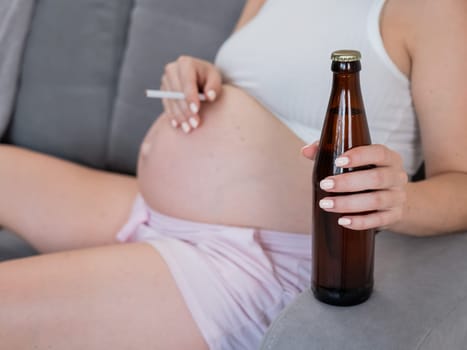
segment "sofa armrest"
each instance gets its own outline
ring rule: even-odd
[[[443,237],[420,239],[401,236],[385,232],[377,236],[375,271],[375,291],[369,301],[360,305],[345,308],[326,305],[315,300],[311,292],[307,291],[300,295],[289,307],[284,310],[271,326],[266,335],[261,350],[335,349],[358,350],[376,349],[380,350],[399,349],[409,350],[444,349],[465,349],[467,342],[467,235],[452,235]]]

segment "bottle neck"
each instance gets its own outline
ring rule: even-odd
[[[361,69],[361,65],[360,61],[346,62],[338,62],[334,61],[332,64],[331,69],[333,72],[333,84],[334,88],[339,88],[349,89],[355,91],[360,91],[360,84],[359,73]]]
[[[371,144],[371,140],[367,123],[364,105],[361,91],[359,74],[360,70],[360,62],[357,61],[353,62],[333,62],[332,66],[333,76],[333,84],[320,143],[320,150],[332,155],[331,159],[334,159],[346,151],[354,147]],[[336,174],[356,170],[354,169],[345,169],[336,167],[334,163],[332,162],[328,164],[330,173]],[[318,158],[317,161],[322,163],[324,158]]]
[[[359,72],[349,73],[338,73],[334,72],[333,77],[333,91],[340,90],[347,90],[351,92],[360,92],[360,79]]]
[[[333,61],[331,66],[331,70],[335,73],[356,73],[360,72],[361,68],[361,64],[360,61],[346,62],[341,62]]]

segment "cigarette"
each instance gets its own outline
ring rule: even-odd
[[[171,99],[186,99],[186,98],[185,94],[181,92],[169,91],[153,90],[149,89],[147,90],[146,91],[146,97],[149,98]],[[206,101],[206,97],[204,94],[200,93],[198,96],[201,102],[202,101]]]

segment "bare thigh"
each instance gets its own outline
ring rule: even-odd
[[[63,252],[13,261],[0,264],[0,336],[2,349],[66,349],[73,350],[110,349],[114,350],[125,349],[208,349],[164,261],[153,247],[140,243]]]
[[[131,177],[95,170],[45,155],[11,146],[0,145],[0,225],[5,227],[20,235],[41,252],[48,252],[94,246],[115,242],[115,234],[129,216],[130,209],[137,192],[136,180]]]

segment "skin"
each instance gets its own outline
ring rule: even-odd
[[[359,212],[363,208],[377,213],[363,216],[346,215],[347,227],[355,229],[381,228],[420,237],[464,231],[467,227],[467,154],[463,151],[467,145],[467,120],[464,115],[467,108],[467,80],[460,72],[464,71],[467,48],[465,37],[467,30],[467,3],[462,0],[450,0],[442,3],[431,0],[414,0],[409,2],[401,0],[391,0],[386,3],[380,22],[382,36],[387,52],[400,71],[408,77],[411,83],[413,99],[420,128],[427,180],[409,184],[399,155],[383,145],[375,145],[354,149],[342,155],[349,160],[348,167],[371,164],[379,165],[375,170],[343,175],[327,179],[335,184],[328,192],[354,192],[371,189],[378,189],[370,194],[323,198],[331,208],[322,208],[329,211],[343,213]],[[190,65],[196,72],[197,62],[183,56],[183,60],[172,63],[166,73],[164,80],[180,83],[172,86],[182,89],[192,83],[183,79],[183,73]],[[310,159],[314,158],[315,147],[311,145],[305,154]],[[249,1],[250,9],[257,9],[263,1]],[[166,109],[169,118],[181,118],[174,110]],[[199,100],[188,98],[188,102],[197,104]],[[244,16],[241,21],[245,24],[249,20]],[[193,128],[183,130],[189,134]],[[217,74],[213,67],[210,74]],[[217,89],[212,84],[209,89]],[[168,89],[163,83],[162,89]]]
[[[3,347],[11,349],[100,349],[104,348],[203,349],[207,347],[182,298],[165,263],[156,250],[144,244],[115,245],[115,233],[125,221],[138,189],[155,188],[145,183],[152,172],[167,171],[167,164],[176,168],[176,172],[161,174],[177,183],[158,201],[153,198],[153,206],[168,213],[175,208],[169,204],[173,194],[183,185],[180,196],[203,186],[210,171],[217,170],[206,166],[208,157],[224,156],[220,171],[227,167],[258,170],[258,160],[274,158],[278,169],[286,161],[294,176],[266,171],[270,185],[295,180],[293,190],[306,196],[311,189],[301,182],[310,179],[312,160],[317,146],[311,145],[298,152],[304,145],[266,110],[241,91],[221,85],[215,69],[210,63],[186,57],[169,66],[162,80],[162,88],[188,92],[188,98],[177,109],[165,101],[166,112],[151,129],[143,145],[139,165],[141,176],[138,183],[133,178],[100,172],[32,152],[4,145],[0,146],[0,223],[20,234],[41,251],[55,253],[0,264],[0,337]],[[365,199],[335,198],[335,211],[356,211],[358,206],[378,210],[372,217],[351,217],[351,227],[388,227],[397,231],[420,236],[467,229],[467,155],[460,151],[467,148],[466,79],[460,78],[467,50],[463,34],[467,31],[465,1],[459,0],[413,0],[408,3],[401,0],[389,0],[381,22],[384,41],[389,54],[399,68],[411,79],[415,106],[420,123],[428,178],[416,184],[407,184],[398,155],[380,144],[348,151],[349,167],[371,163],[379,166],[372,172],[335,177],[335,191],[353,192],[369,186],[380,188]],[[199,221],[225,222],[232,224],[251,224],[254,220],[281,229],[284,220],[273,221],[279,208],[263,204],[262,211],[248,217],[244,206],[239,206],[232,217],[225,217],[231,208],[221,204],[211,219],[208,211],[190,212],[186,210],[211,203],[207,195],[199,204],[187,206],[179,216],[199,217]],[[309,208],[298,194],[287,198],[279,185],[269,192],[265,185],[264,194],[290,201],[290,213],[298,227],[285,224],[287,231],[307,232]],[[263,1],[250,0],[239,22],[243,25],[255,15]],[[219,134],[223,135],[233,147],[222,146],[210,154],[203,147]],[[193,92],[193,76],[203,92],[215,91],[215,98],[202,105]],[[241,177],[252,178],[249,174],[240,174],[217,184],[221,189],[246,183]],[[249,199],[253,208],[264,195],[259,193]],[[192,128],[188,118],[194,115],[199,119],[197,128]],[[227,109],[232,105],[250,110],[236,112]],[[180,126],[187,121],[191,128],[186,133]],[[187,112],[193,102],[198,109],[197,113]],[[252,135],[270,135],[263,140],[253,139]],[[278,156],[277,139],[281,139],[281,152]],[[155,134],[161,143],[159,148],[152,138]],[[267,203],[275,203],[277,198],[268,198]],[[433,69],[433,62],[444,69]],[[243,187],[250,195],[253,188]],[[248,157],[241,152],[248,148]],[[156,167],[165,160],[165,167]],[[254,145],[260,150],[255,156]],[[230,191],[231,196],[242,192]]]
[[[414,103],[420,127],[427,180],[414,183],[408,183],[403,189],[406,199],[400,209],[400,220],[389,222],[382,217],[371,216],[350,218],[354,222],[348,227],[361,228],[372,226],[385,226],[394,231],[421,237],[466,230],[467,226],[467,155],[463,150],[467,149],[467,120],[465,116],[467,108],[467,80],[463,74],[467,44],[465,37],[467,30],[467,2],[460,0],[451,0],[441,3],[434,1],[415,0],[410,2],[395,0],[387,3],[381,23],[383,39],[389,54],[403,72],[410,78]],[[379,159],[394,159],[388,162],[396,166],[398,158],[390,151],[377,150],[376,145],[374,150],[365,149],[351,151],[346,154],[350,160],[349,166],[356,166],[362,163],[360,159],[370,159],[380,153]],[[343,178],[336,181],[336,190],[353,191],[356,187]],[[365,180],[364,174],[356,174],[353,180],[361,185]],[[344,212],[348,209],[343,198],[335,206],[343,209],[338,212]],[[372,200],[377,202],[386,200],[376,195]],[[424,16],[419,16],[422,8]]]
[[[115,235],[126,220],[138,189],[134,178],[97,171],[54,158],[13,147],[2,145],[0,149],[0,192],[2,196],[0,203],[0,223],[19,234],[45,255],[0,263],[0,338],[5,349],[177,349],[208,349],[196,326],[164,261],[155,249],[145,244],[115,245]]]
[[[187,135],[180,129],[170,127],[170,118],[165,114],[153,125],[143,143],[150,145],[146,154],[141,154],[138,169],[138,184],[143,196],[150,207],[165,214],[193,221],[247,227],[258,227],[289,232],[307,233],[309,229],[311,204],[309,199],[312,195],[310,162],[300,155],[299,149],[305,144],[262,106],[240,89],[223,85],[222,92],[215,102],[202,106],[203,125]],[[276,148],[277,140],[282,140],[281,149]]]

